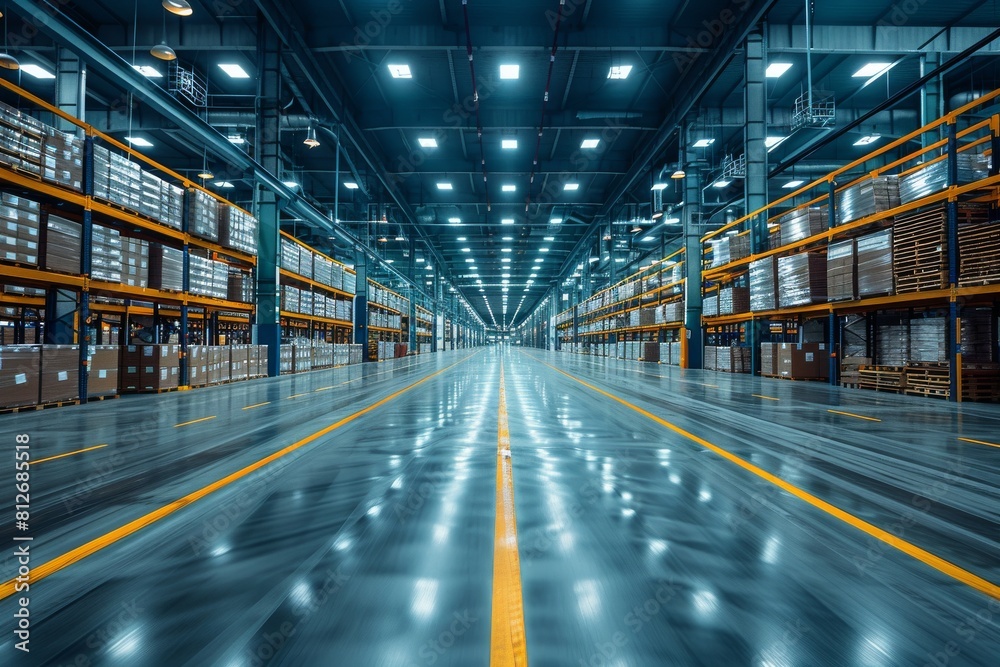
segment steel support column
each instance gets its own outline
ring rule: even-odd
[[[366,255],[357,251],[355,259],[355,271],[357,275],[356,292],[354,302],[354,343],[362,345],[364,358],[368,359],[369,328],[368,323],[368,261]]]
[[[946,337],[950,372],[950,388],[949,397],[952,402],[961,402],[961,365],[962,361],[961,338],[959,333],[960,319],[960,310],[959,305],[953,298],[950,303],[947,324],[948,329]],[[950,200],[947,204],[948,285],[953,289],[957,287],[959,267],[958,248],[958,203]],[[948,139],[948,183],[950,187],[958,185],[958,150],[957,127],[956,123],[949,123],[947,127]]]
[[[750,213],[766,206],[768,202],[767,183],[768,179],[766,138],[767,132],[766,73],[766,47],[764,33],[756,29],[746,39],[744,104],[746,122],[745,131],[746,168],[745,189],[746,212]],[[767,249],[768,241],[767,214],[760,214],[751,220],[750,234],[751,250],[755,254]],[[755,319],[747,323],[746,335],[751,354],[751,376],[760,373],[760,325]]]
[[[704,339],[702,323],[702,282],[703,248],[701,240],[701,190],[700,165],[694,163],[693,156],[689,154],[685,172],[685,195],[683,211],[683,228],[685,240],[685,268],[686,272],[685,293],[685,342],[686,354],[682,361],[685,368],[702,369]],[[685,145],[690,145],[690,139],[685,131]]]
[[[942,78],[938,76],[930,79],[920,89],[921,101],[921,112],[920,125],[925,126],[944,116],[945,112],[942,90]],[[928,52],[921,55],[920,60],[920,77],[925,76],[939,68],[941,64],[941,54],[936,52]],[[932,137],[929,133],[924,133],[921,137],[922,145],[925,147],[941,137]]]
[[[58,47],[55,87],[55,104],[61,110],[81,120],[85,120],[86,82],[86,65],[75,53],[67,48]],[[83,129],[60,117],[56,117],[54,124],[59,130],[83,136]]]

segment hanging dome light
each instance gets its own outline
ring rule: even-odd
[[[150,49],[150,54],[156,58],[165,61],[174,61],[177,57],[176,52],[168,45],[164,42],[159,43],[161,44],[155,46]]]
[[[12,55],[6,52],[0,53],[0,68],[11,70],[16,70],[20,69],[19,61]]]
[[[307,132],[307,136],[303,142],[306,145],[311,149],[317,147],[321,145],[317,137],[316,133],[315,128],[310,125]]]
[[[193,9],[189,3],[185,0],[163,0],[162,5],[167,11],[173,14],[184,17],[192,15]]]

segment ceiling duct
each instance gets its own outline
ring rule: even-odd
[[[643,113],[639,112],[607,111],[578,111],[575,117],[579,120],[621,119],[638,119],[643,117]]]

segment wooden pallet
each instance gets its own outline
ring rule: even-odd
[[[114,394],[112,395],[90,396],[89,395],[87,401],[89,402],[109,400],[121,398],[121,394]]]
[[[71,400],[52,402],[27,406],[21,406],[5,408],[0,409],[0,414],[9,414],[42,410],[52,408],[71,406],[80,404],[80,400]]]
[[[894,366],[860,366],[858,373],[858,388],[863,389],[899,393],[905,388],[904,367]]]

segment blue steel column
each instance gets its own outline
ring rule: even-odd
[[[942,77],[934,77],[922,86],[920,91],[921,99],[921,112],[920,125],[925,126],[944,116],[945,111],[943,102]],[[922,77],[941,66],[941,53],[928,52],[920,55],[920,76]],[[926,132],[921,135],[922,144],[925,148],[939,139],[939,131],[935,133]]]
[[[356,292],[354,302],[354,343],[364,345],[363,356],[366,360],[368,355],[367,349],[369,336],[368,319],[368,303],[367,258],[363,252],[358,251],[355,258],[356,286]]]
[[[768,203],[767,180],[767,153],[766,140],[767,130],[765,76],[766,66],[765,39],[762,31],[755,31],[746,39],[744,100],[746,121],[745,136],[747,169],[745,183],[746,213],[751,213],[765,207]],[[751,375],[757,375],[760,370],[760,322],[752,318],[747,324],[747,342],[751,351]],[[751,250],[755,254],[764,249],[767,236],[767,214],[760,214],[750,221]]]
[[[416,300],[418,295],[416,287],[417,282],[416,273],[416,240],[415,233],[410,237],[409,248],[409,276],[413,279],[414,283],[410,290],[409,313],[409,352],[412,354],[419,351],[419,342],[417,338]]]
[[[79,307],[81,324],[79,390],[81,402],[86,402],[88,397],[90,332],[89,323],[90,316],[89,301],[89,289],[85,289],[81,292]],[[81,234],[81,246],[80,269],[81,274],[89,278],[92,268],[92,240],[93,218],[91,210],[84,210]],[[84,145],[84,160],[83,177],[84,195],[93,196],[93,137],[86,137]],[[127,326],[127,320],[123,318],[122,325],[123,331]]]
[[[275,193],[268,189],[263,189],[260,194],[258,215],[259,227],[256,303],[257,344],[268,345],[267,371],[269,376],[274,377],[280,374],[280,277],[278,260],[280,249],[280,225],[278,199]],[[281,43],[263,18],[258,20],[258,51],[259,75],[256,137],[259,161],[265,170],[274,174],[280,173],[279,144],[280,54]]]
[[[180,357],[179,370],[180,374],[179,385],[183,387],[189,387],[189,370],[187,336],[188,332],[188,307],[185,302],[181,307],[181,322],[179,338],[180,348]],[[186,242],[183,246],[183,258],[182,289],[186,299],[190,293],[190,248]],[[192,195],[186,190],[184,194],[185,202],[182,215],[182,230],[187,234],[190,230],[189,205],[188,198]]]
[[[956,299],[953,295],[950,299],[946,338],[950,370],[949,397],[952,402],[961,402],[961,396],[959,391],[961,367],[961,341],[958,331],[960,311]],[[958,204],[954,201],[948,201],[947,208],[948,277],[950,286],[953,290],[958,285]],[[947,125],[948,139],[948,186],[958,186],[958,150],[957,125],[953,122]]]
[[[685,194],[683,212],[683,227],[685,238],[685,266],[686,272],[685,293],[685,335],[687,339],[687,351],[686,368],[702,369],[704,337],[702,323],[702,289],[703,247],[700,234],[701,182],[699,170],[700,165],[696,164],[693,155],[689,154],[685,171]],[[685,138],[686,145],[690,145],[691,138],[685,130],[681,136]]]

